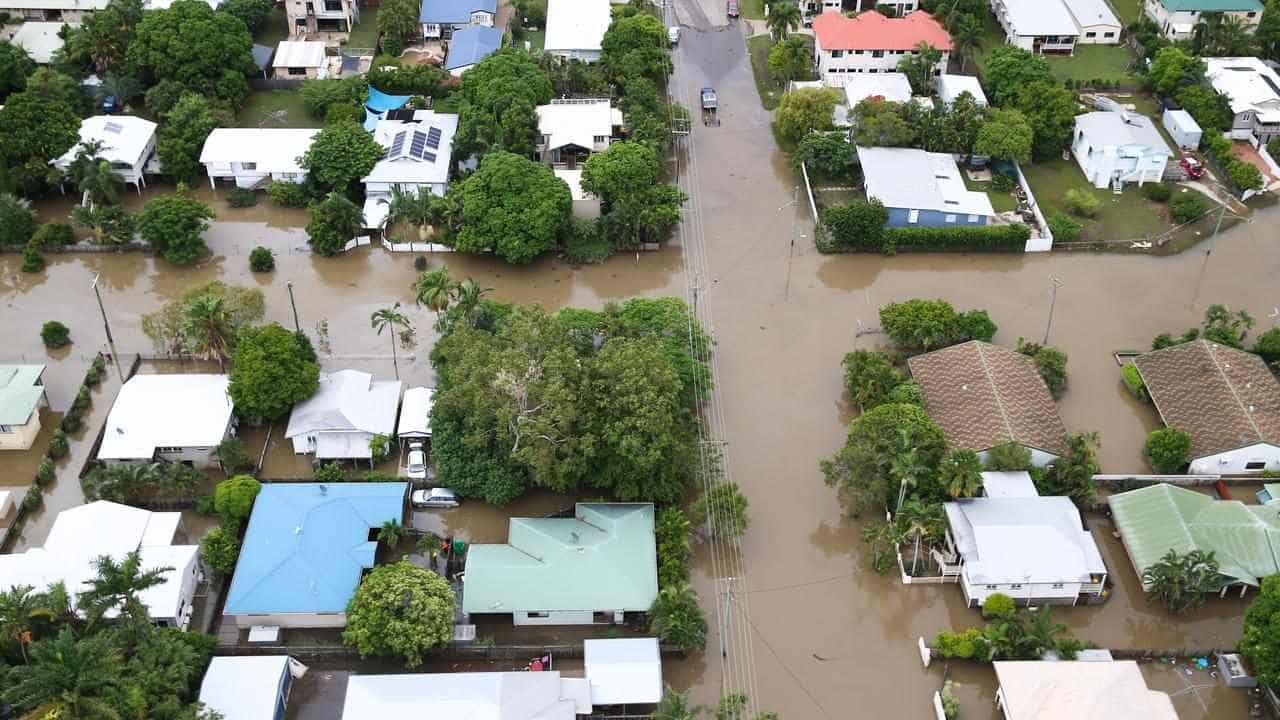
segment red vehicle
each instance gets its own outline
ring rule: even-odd
[[[1184,155],[1179,162],[1180,165],[1189,178],[1194,179],[1199,179],[1203,177],[1205,171],[1203,165],[1195,158],[1189,155]]]
[[[739,18],[739,6],[737,0],[727,0],[726,11],[728,18]]]

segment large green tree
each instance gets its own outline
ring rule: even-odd
[[[223,95],[218,86],[227,72],[239,74],[241,79],[256,70],[251,51],[253,40],[243,21],[231,13],[215,11],[205,0],[175,0],[169,8],[145,12],[137,24],[126,52],[129,74],[149,85],[167,79],[176,80],[195,92]]]
[[[492,149],[528,154],[533,151],[532,140],[537,137],[537,120],[534,107],[548,103],[554,94],[551,81],[530,54],[506,47],[490,55],[469,70],[460,92],[461,102],[458,132],[454,140],[454,156],[465,157],[473,153],[481,156]]]
[[[700,650],[706,645],[707,624],[704,612],[699,604],[696,592],[687,583],[663,588],[659,592],[649,612],[649,632],[657,636],[663,643],[672,645],[683,651]]]
[[[227,336],[226,345],[234,346],[236,335],[245,327],[261,320],[265,312],[265,302],[262,289],[229,285],[218,280],[188,288],[183,295],[168,302],[155,312],[143,315],[141,321],[143,332],[154,344],[158,353],[195,354],[199,348],[210,344],[207,321],[209,317],[208,308],[196,309],[198,304],[206,304],[209,298],[219,300],[218,332]]]
[[[641,78],[654,83],[661,81],[671,72],[671,64],[667,47],[667,31],[661,20],[651,14],[643,13],[615,19],[610,25],[601,41],[601,64],[610,78],[623,86],[624,95],[636,95],[634,88],[626,88],[628,82]]]
[[[894,509],[893,497],[900,494],[900,489],[919,485],[943,457],[946,447],[942,432],[919,406],[889,403],[877,406],[851,422],[845,445],[832,457],[821,461],[820,465],[826,484],[840,488],[848,501],[850,511],[856,515],[867,509]]]
[[[37,191],[46,186],[50,173],[49,162],[59,157],[79,141],[80,118],[73,108],[60,100],[45,98],[29,90],[9,95],[0,113],[0,163],[7,168],[18,185],[29,192]]]
[[[453,246],[458,250],[469,252],[492,252],[510,263],[526,264],[556,245],[570,215],[572,200],[569,188],[544,165],[514,154],[499,151],[487,154],[476,171],[456,187],[456,195],[461,211],[461,230],[453,237]]]
[[[995,334],[996,328],[984,310],[958,312],[946,301],[915,298],[907,301],[891,303],[881,308],[879,313],[882,329],[896,345],[909,352],[927,351],[975,339],[989,342]]]
[[[784,95],[774,114],[774,123],[780,135],[789,141],[798,142],[811,132],[831,130],[833,126],[833,114],[835,106],[840,100],[839,92],[831,88],[807,88],[789,92]]]
[[[773,37],[775,43],[781,43],[787,38],[791,31],[798,29],[802,23],[802,14],[798,2],[787,0],[779,0],[770,4],[766,24]]]
[[[605,152],[593,154],[584,166],[582,184],[584,189],[598,196],[604,201],[606,226],[616,245],[627,247],[651,240],[658,240],[679,221],[679,207],[686,197],[676,186],[658,183],[660,165],[658,156],[650,146],[633,142],[620,142],[612,144]]]
[[[1262,579],[1260,591],[1254,598],[1245,612],[1242,635],[1238,648],[1250,665],[1259,682],[1268,687],[1280,686],[1280,575],[1272,575]]]
[[[311,179],[324,188],[340,193],[350,193],[360,179],[370,173],[383,154],[383,149],[374,138],[357,123],[348,121],[325,126],[314,138],[306,153],[302,157],[302,167],[308,170]]]
[[[1181,86],[1199,84],[1203,78],[1205,67],[1203,62],[1196,56],[1177,46],[1168,46],[1158,50],[1152,59],[1146,77],[1146,83],[1157,95],[1164,96],[1173,95]]]
[[[430,650],[447,644],[452,640],[455,603],[454,594],[447,581],[435,573],[402,560],[398,563],[378,566],[363,578],[346,609],[347,624],[342,636],[345,643],[355,648],[363,656],[388,656],[402,658],[408,668],[418,667]]]
[[[391,56],[399,56],[406,44],[416,37],[419,27],[419,3],[415,0],[386,0],[379,8],[377,18],[378,30],[381,34],[382,50]]]
[[[906,75],[914,94],[926,96],[932,94],[934,75],[942,58],[942,52],[926,42],[921,41],[911,52],[900,59],[897,65],[897,71]]]
[[[177,193],[156,198],[147,203],[137,217],[137,230],[142,239],[165,259],[176,264],[191,264],[207,253],[208,249],[202,236],[216,216],[210,207],[188,195],[184,186],[180,184]]]
[[[84,14],[80,28],[68,28],[63,53],[67,63],[84,71],[94,72],[101,75],[120,67],[124,64],[128,47],[143,16],[143,0],[111,0],[104,9],[91,13]]]
[[[295,333],[287,330],[277,323],[259,327],[248,327],[241,330],[233,353],[228,392],[235,406],[237,415],[251,423],[257,423],[282,417],[296,403],[312,395],[319,386],[319,366]]]
[[[890,358],[884,353],[864,350],[858,350],[846,354],[842,362],[845,372],[845,388],[851,401],[863,412],[886,401],[892,391],[905,381],[904,375],[893,364]]]
[[[918,137],[917,128],[906,118],[903,106],[895,102],[878,99],[868,99],[858,102],[853,111],[854,122],[853,139],[856,144],[864,146],[895,147],[915,146]]]
[[[1035,137],[1034,132],[1026,117],[1019,110],[1002,108],[991,111],[976,133],[972,151],[977,154],[994,158],[1024,162],[1030,160]]]
[[[63,628],[57,636],[34,643],[29,649],[33,662],[11,668],[2,697],[21,708],[40,709],[40,714],[33,717],[44,719],[65,717],[80,720],[117,720],[120,716],[108,699],[118,693],[122,684],[121,671],[124,664],[121,652],[103,635],[78,640],[70,628]]]
[[[19,91],[25,88],[28,76],[35,70],[35,64],[23,48],[6,41],[0,41],[0,103],[10,94]]]
[[[984,78],[991,91],[992,100],[999,106],[1015,100],[1021,87],[1037,81],[1050,83],[1054,82],[1047,60],[1042,56],[1012,45],[999,45],[994,48],[985,61]]]
[[[261,483],[250,475],[236,475],[217,484],[214,495],[214,510],[223,518],[224,522],[231,524],[240,524],[247,520],[251,513],[254,502],[261,489]]]
[[[809,72],[812,65],[813,52],[809,42],[801,35],[792,35],[772,46],[769,51],[768,58],[768,65],[770,72],[785,84]]]
[[[204,169],[199,160],[204,143],[214,128],[231,124],[232,119],[217,111],[205,96],[194,93],[184,93],[169,110],[158,132],[157,151],[166,174],[180,181],[189,181]]]
[[[242,21],[251,35],[255,34],[264,26],[271,15],[276,4],[270,0],[224,0],[217,10],[233,15]]]
[[[1016,104],[1032,129],[1033,136],[1032,155],[1038,159],[1050,159],[1059,156],[1070,140],[1077,112],[1077,104],[1074,94],[1061,85],[1042,81],[1035,81],[1020,86],[1016,96]]]
[[[343,251],[347,242],[353,239],[360,230],[363,223],[363,214],[360,208],[345,196],[337,192],[332,192],[323,199],[308,209],[309,219],[306,229],[309,244],[314,252],[319,255],[328,257],[337,255]]]

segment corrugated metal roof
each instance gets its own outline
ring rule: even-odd
[[[44,369],[45,365],[0,365],[0,425],[25,425],[30,419],[44,393],[44,386],[37,384]]]
[[[462,24],[471,22],[471,14],[475,12],[485,12],[491,14],[496,14],[497,6],[497,0],[421,0],[419,23],[452,24]]]
[[[453,33],[444,66],[447,71],[476,64],[497,50],[501,45],[503,33],[499,28],[480,26],[469,26]]]

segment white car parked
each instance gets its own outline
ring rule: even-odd
[[[407,476],[412,480],[422,480],[426,478],[427,472],[426,454],[422,442],[412,442],[409,446],[409,450],[407,454],[406,471]]]
[[[435,488],[415,490],[411,495],[411,505],[415,508],[453,508],[459,506],[459,499],[450,488]]]

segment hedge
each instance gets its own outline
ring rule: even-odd
[[[1123,382],[1130,393],[1140,400],[1150,402],[1150,397],[1144,381],[1135,365],[1131,362],[1123,365],[1121,369]]]
[[[887,213],[879,203],[855,201],[846,205],[829,208],[822,213],[826,232],[820,233],[819,250],[825,252],[880,252],[890,255],[900,252],[1024,252],[1026,242],[1030,235],[1030,227],[1020,224],[971,226],[911,227],[878,227],[887,217]]]

